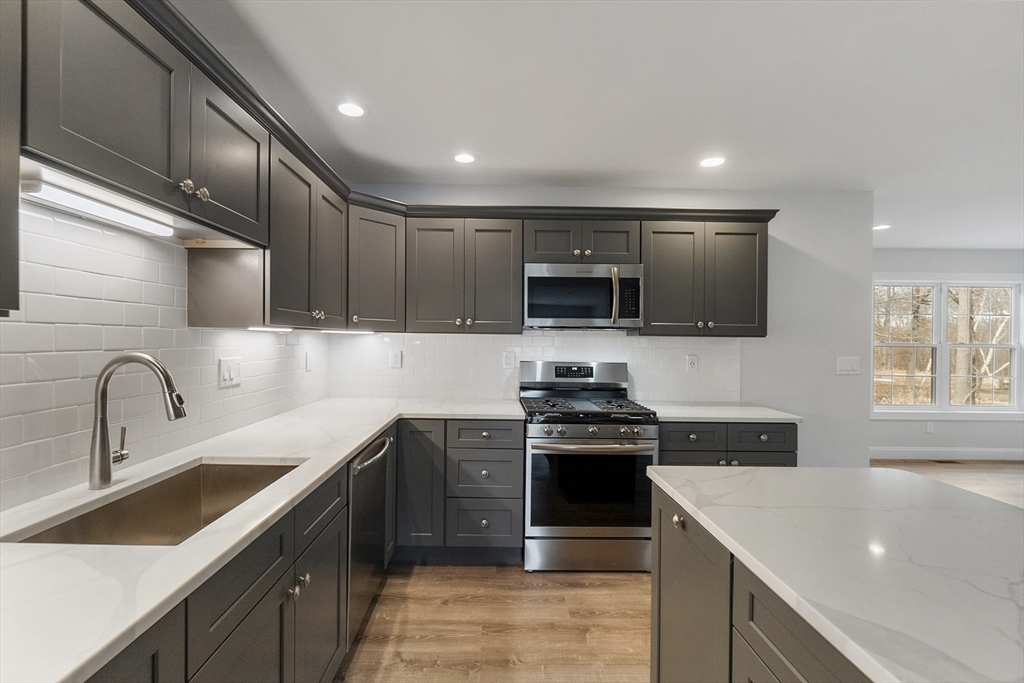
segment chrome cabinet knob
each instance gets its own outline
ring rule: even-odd
[[[466,325],[468,326],[472,326],[474,322],[472,318],[467,318],[466,321]]]
[[[295,587],[287,591],[287,596],[292,598],[294,602],[297,601],[301,594],[301,585],[296,585]]]
[[[727,465],[727,461],[723,459],[718,461],[718,465],[721,466],[725,466]]]
[[[489,476],[489,471],[485,469],[481,471],[481,474],[482,478],[488,478]]]
[[[565,427],[561,425],[559,425],[556,430],[559,435],[564,435],[568,432],[567,431]]]
[[[628,427],[622,426],[624,427],[620,427],[619,434],[620,432],[620,436],[628,436],[630,435],[630,431]]]
[[[543,429],[544,433],[549,436],[552,435],[553,431],[551,427],[552,426],[545,426]]]
[[[186,179],[178,183],[178,187],[187,195],[192,195],[195,191],[195,187],[193,181],[190,179]]]
[[[359,321],[359,316],[357,315],[353,315],[352,318],[352,322],[354,323],[358,323]]]
[[[120,445],[118,449],[113,451],[112,456],[112,462],[116,465],[128,459],[130,453],[125,449],[127,428],[123,425],[121,428]]]
[[[708,328],[714,328],[715,325],[714,325],[713,321],[709,321],[707,325],[708,325]]]
[[[484,439],[488,439],[490,436],[489,432],[485,431],[484,430],[481,434],[481,437]]]
[[[586,251],[585,249],[584,255],[589,257],[590,256],[592,255],[592,250],[588,249]]]
[[[633,434],[638,437],[642,435],[644,430],[640,427],[638,426],[633,428]]]
[[[769,437],[768,436],[767,434],[761,434],[760,437],[759,436],[761,442],[767,442]]]
[[[464,321],[460,318],[456,318],[455,320],[455,324],[458,326],[461,326],[463,322]]]
[[[210,194],[206,186],[198,189],[195,194],[201,201],[206,202],[210,201]]]
[[[308,587],[311,582],[311,575],[307,572],[304,576],[299,579],[304,587]]]
[[[673,526],[676,528],[680,528],[681,525],[684,525],[684,520],[677,514],[673,514],[672,519]]]
[[[573,255],[575,256],[579,256],[581,255],[581,251],[580,249],[576,249],[573,251]]]
[[[489,526],[489,521],[486,519],[482,519],[479,525],[483,528],[488,528]]]
[[[699,328],[703,328],[704,326],[704,325],[703,321],[698,321],[696,325]]]
[[[589,435],[594,436],[596,436],[599,432],[599,428],[595,426],[589,426],[588,431]]]
[[[730,463],[731,466],[739,466],[739,464],[738,460],[732,460]]]
[[[692,442],[697,442],[698,438],[697,434],[693,433],[692,432],[689,436],[689,440]]]

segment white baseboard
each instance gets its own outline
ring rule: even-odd
[[[1008,448],[932,447],[893,447],[871,446],[870,451],[870,459],[941,460],[1024,460],[1024,449]]]

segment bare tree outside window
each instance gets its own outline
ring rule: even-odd
[[[933,340],[933,308],[934,288],[930,286],[875,286],[874,291],[874,310],[875,314],[874,333],[875,340],[874,359],[874,401],[876,405],[934,405],[935,398],[936,349],[930,345]]]
[[[950,286],[947,291],[947,339],[952,346],[950,360],[950,405],[1013,406],[1013,350],[1010,346],[1012,333],[1012,289],[1008,287],[968,287]]]

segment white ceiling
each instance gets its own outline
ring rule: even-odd
[[[876,222],[895,226],[875,233],[875,247],[1024,248],[1024,2],[575,2],[353,2],[298,0],[173,0],[175,4],[342,177],[352,184],[443,184],[536,185],[749,190],[874,190]],[[340,99],[358,100],[371,110],[363,119],[342,118],[331,106]],[[723,155],[729,162],[715,170],[698,167],[700,158]],[[451,159],[462,150],[478,155],[477,163],[462,166]]]

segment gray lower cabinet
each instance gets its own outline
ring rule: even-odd
[[[793,452],[780,452],[756,453],[740,451],[661,451],[659,455],[659,465],[697,466],[707,465],[718,466],[756,466],[793,467],[797,466],[797,454]]]
[[[732,668],[730,682],[735,683],[779,683],[779,679],[775,677],[764,663],[754,652],[734,627],[732,634],[733,651],[732,660]]]
[[[406,221],[405,217],[359,206],[352,206],[349,213],[348,302],[349,329],[401,332],[405,330],[406,318]]]
[[[643,301],[644,325],[640,334],[685,336],[690,335],[759,337],[767,335],[767,223],[728,223],[677,221],[645,221],[642,225],[642,261],[644,265]]]
[[[525,463],[523,450],[477,449],[449,448],[447,452],[446,473],[446,492],[448,497],[505,498],[522,498],[524,493],[524,473]]]
[[[445,422],[441,420],[404,420],[398,423],[397,483],[397,544],[403,546],[444,546],[445,485]]]
[[[659,465],[770,466],[792,467],[797,466],[797,425],[792,423],[662,423],[659,427]]]
[[[524,511],[522,499],[502,499],[448,498],[446,508],[446,545],[450,547],[522,547],[524,542]]]
[[[412,332],[434,332],[519,333],[522,328],[522,220],[504,220],[429,218],[410,218],[407,222],[406,330]]]
[[[186,680],[185,661],[185,603],[182,602],[140,636],[89,679],[87,683],[182,683]],[[5,0],[0,5],[7,4]]]
[[[0,6],[0,312],[19,309],[19,161],[21,138],[21,110],[22,26],[23,3],[18,1],[1,1]]]
[[[524,221],[524,251],[525,263],[609,263],[614,264],[639,263],[641,254],[640,235],[640,222],[624,220],[557,220],[538,219]]]
[[[730,593],[731,553],[658,488],[654,486],[652,514],[652,592],[651,683],[705,683],[711,681],[728,681],[730,670]]]

